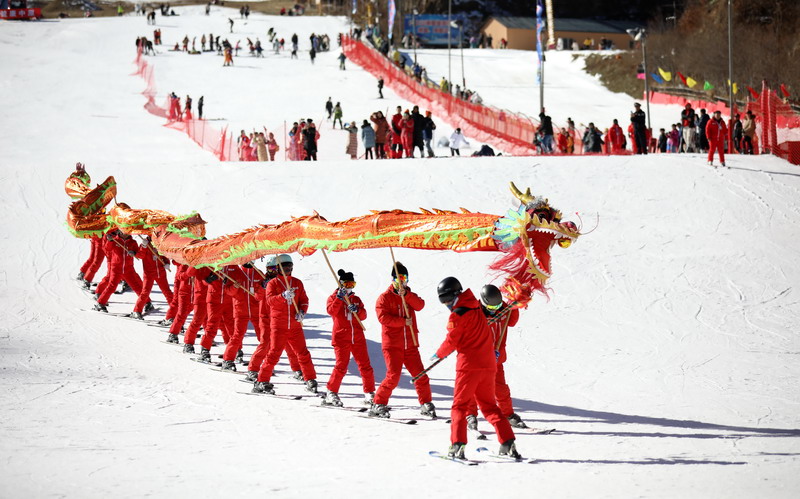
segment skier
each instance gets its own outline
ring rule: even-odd
[[[177,301],[177,305],[173,321],[170,326],[169,333],[166,341],[169,343],[179,344],[178,337],[192,308],[193,280],[191,273],[191,268],[187,265],[179,265],[175,278],[175,297]],[[178,281],[182,281],[179,286]]]
[[[91,237],[91,245],[90,256],[81,267],[78,276],[78,280],[82,281],[82,287],[87,290],[89,290],[93,279],[97,271],[106,257],[104,249],[103,240],[101,237]]]
[[[198,119],[203,119],[203,114],[204,96],[201,96],[198,101],[197,110],[198,108]]]
[[[207,295],[208,285],[205,279],[212,273],[209,268],[191,268],[188,273],[192,280],[192,319],[184,334],[184,342],[183,353],[195,353],[195,344],[198,333],[201,327],[205,327],[207,320]]]
[[[382,327],[382,350],[387,370],[386,375],[375,393],[374,402],[369,411],[369,416],[389,418],[389,410],[387,405],[393,391],[399,383],[401,371],[404,365],[412,378],[424,370],[419,352],[418,330],[415,313],[425,308],[425,301],[408,287],[408,269],[398,261],[391,271],[392,282],[386,291],[380,295],[376,303],[377,318]],[[414,383],[421,409],[421,414],[436,419],[436,414],[433,404],[429,378],[425,374]]]
[[[362,388],[365,395],[364,403],[371,405],[374,399],[375,385],[374,375],[368,353],[364,330],[360,321],[366,320],[367,314],[362,300],[353,293],[356,283],[353,273],[338,269],[339,287],[328,297],[326,309],[333,320],[331,340],[335,353],[336,361],[327,384],[328,392],[324,403],[339,407],[343,405],[338,395],[342,380],[346,374],[351,355],[355,360],[362,378]]]
[[[459,281],[454,277],[449,277],[442,280],[436,289],[439,299],[451,312],[447,326],[447,336],[431,360],[435,361],[445,358],[454,351],[458,351],[456,370],[456,377],[453,395],[451,431],[451,444],[448,455],[460,459],[465,459],[464,451],[467,441],[467,416],[470,404],[476,401],[485,418],[495,427],[498,440],[501,444],[498,454],[521,459],[515,445],[515,435],[508,420],[504,418],[495,401],[495,387],[496,359],[492,332],[481,309],[480,304],[470,289],[463,290]]]
[[[346,56],[343,51],[338,57],[337,57],[340,63],[339,66],[340,70],[346,70],[345,65]]]
[[[721,112],[717,110],[713,114],[713,118],[708,121],[705,130],[706,137],[709,143],[708,156],[708,164],[713,166],[714,151],[718,151],[721,165],[724,167],[726,166],[723,149],[728,135],[728,129],[721,117]]]
[[[243,339],[247,329],[248,323],[252,323],[258,339],[262,335],[261,326],[258,320],[258,301],[255,296],[255,282],[259,277],[251,261],[240,266],[226,266],[225,271],[235,284],[225,291],[233,298],[234,321],[232,333],[223,355],[222,369],[236,371],[235,360],[243,358],[242,345]]]
[[[213,345],[217,332],[221,330],[224,343],[228,343],[231,335],[231,327],[233,323],[233,309],[231,296],[224,291],[231,285],[224,273],[212,272],[203,280],[208,284],[206,300],[207,306],[207,320],[204,328],[205,332],[201,344],[201,350],[199,360],[203,362],[211,362],[210,349]]]
[[[331,120],[333,111],[333,106],[332,99],[330,96],[329,99],[326,101],[325,108],[328,115],[328,120]]]
[[[519,319],[519,309],[504,302],[501,292],[496,286],[489,284],[483,287],[481,291],[481,307],[484,314],[490,321],[494,319],[489,325],[493,335],[495,353],[497,357],[497,368],[495,378],[495,396],[498,407],[504,417],[508,420],[512,427],[521,428],[528,427],[514,411],[510,390],[506,382],[503,365],[507,361],[506,346],[508,329],[515,326]],[[468,409],[467,424],[468,428],[477,430],[477,404],[474,398],[470,403]]]
[[[382,99],[384,98],[382,91],[382,90],[384,86],[384,81],[383,77],[380,77],[378,80],[378,84],[379,98]]]
[[[133,265],[133,257],[138,249],[138,246],[131,236],[116,230],[107,234],[104,249],[110,263],[110,274],[105,282],[99,285],[96,292],[98,296],[95,310],[107,312],[108,299],[123,279],[127,282],[137,295],[141,293],[142,282]]]
[[[254,384],[253,393],[267,393],[274,394],[274,388],[270,381],[275,366],[289,343],[297,356],[304,376],[306,390],[317,394],[316,371],[307,347],[302,326],[302,321],[308,308],[308,299],[302,281],[292,276],[293,264],[290,254],[280,254],[275,261],[279,267],[279,276],[269,282],[266,289],[267,301],[270,307],[270,322],[271,332],[269,353],[260,368],[257,380]]]
[[[153,308],[150,299],[150,293],[154,284],[157,283],[167,303],[171,302],[173,295],[168,282],[163,257],[159,256],[152,244],[150,236],[147,236],[144,242],[139,248],[135,255],[135,257],[141,260],[143,265],[143,275],[144,277],[142,287],[139,297],[134,307],[131,317],[137,319],[143,319],[143,312],[146,312]]]

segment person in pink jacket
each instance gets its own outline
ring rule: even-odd
[[[361,299],[353,293],[356,283],[352,272],[346,272],[340,269],[338,273],[340,286],[328,297],[326,310],[333,320],[333,326],[331,340],[334,349],[336,361],[327,385],[328,392],[325,400],[326,404],[337,406],[343,405],[338,395],[342,380],[346,374],[351,355],[355,360],[362,378],[362,386],[365,397],[365,403],[372,404],[375,390],[375,380],[368,353],[364,330],[362,323],[367,317],[366,309]]]

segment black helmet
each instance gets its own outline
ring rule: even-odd
[[[440,302],[446,304],[452,302],[463,290],[463,289],[459,281],[454,277],[447,277],[440,282],[437,288],[437,292]]]
[[[482,287],[481,294],[481,300],[484,305],[495,307],[500,306],[503,302],[503,298],[500,290],[496,286],[491,284],[488,284]]]

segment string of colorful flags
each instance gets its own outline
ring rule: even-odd
[[[672,72],[666,71],[659,67],[657,69],[658,73],[651,73],[651,76],[656,83],[660,84],[664,84],[673,80],[673,76]],[[683,85],[694,89],[700,82],[684,75],[680,72],[676,70],[675,75]],[[750,86],[745,86],[751,97],[755,100],[759,98],[759,93]],[[705,79],[701,90],[708,91],[712,90],[716,87]],[[780,91],[786,99],[789,97],[790,93],[784,84],[780,84]],[[732,88],[734,94],[738,94],[739,88],[738,84],[734,81]],[[730,80],[727,80],[728,85],[731,85]]]

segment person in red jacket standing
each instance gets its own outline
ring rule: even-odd
[[[150,295],[153,285],[157,282],[167,302],[171,302],[173,297],[166,275],[163,258],[158,255],[151,243],[149,235],[137,251],[135,257],[142,261],[144,278],[141,291],[138,298],[131,315],[132,318],[142,320],[143,318],[143,312],[147,312],[153,308],[150,299]]]
[[[279,276],[269,282],[266,289],[267,301],[270,307],[270,324],[271,328],[270,349],[266,359],[262,364],[252,392],[274,394],[274,388],[270,381],[274,368],[289,343],[297,356],[305,380],[306,390],[317,394],[316,371],[307,347],[302,326],[302,320],[308,308],[308,299],[302,281],[292,276],[293,262],[289,254],[281,254],[276,259],[279,269]]]
[[[366,320],[367,314],[362,300],[354,294],[354,288],[356,284],[353,273],[340,269],[338,273],[340,286],[328,297],[326,310],[333,320],[331,340],[335,353],[336,361],[327,384],[328,392],[324,403],[340,407],[343,405],[338,395],[341,383],[347,371],[351,353],[356,362],[362,378],[362,384],[366,404],[371,404],[374,398],[375,386],[375,380],[368,353],[364,331],[361,321]]]
[[[377,317],[382,326],[382,350],[387,370],[386,375],[375,393],[374,402],[369,412],[371,416],[388,418],[389,414],[387,405],[393,391],[399,383],[401,372],[404,365],[412,377],[416,376],[424,370],[419,352],[418,331],[415,313],[423,309],[425,304],[424,300],[408,288],[408,270],[402,263],[397,262],[391,273],[393,280],[388,289],[379,296],[376,305]],[[436,414],[433,404],[429,378],[425,375],[414,383],[421,409],[421,414],[436,419]]]
[[[400,123],[401,133],[401,143],[407,159],[413,157],[413,153],[414,145],[413,141],[414,131],[414,121],[409,112],[406,110]]]
[[[204,267],[202,268],[192,268],[187,272],[192,279],[192,319],[184,333],[183,348],[183,353],[195,353],[194,347],[198,333],[201,327],[205,327],[207,320],[207,295],[208,285],[206,280],[211,273],[210,268]]]
[[[515,435],[508,420],[504,418],[495,401],[495,386],[496,360],[493,335],[479,303],[470,289],[464,291],[459,281],[454,277],[447,277],[439,283],[437,290],[440,302],[446,305],[451,312],[447,326],[447,336],[431,360],[436,361],[450,355],[453,351],[457,351],[456,375],[451,413],[451,444],[448,455],[458,459],[464,459],[464,449],[467,442],[467,423],[466,418],[469,406],[475,399],[484,416],[495,428],[498,440],[501,444],[498,454],[517,458],[521,457],[515,446]]]
[[[713,118],[709,120],[706,126],[706,137],[709,143],[708,164],[713,166],[714,152],[718,150],[721,166],[726,167],[724,155],[724,144],[728,137],[728,128],[722,119],[720,110],[713,113]]]
[[[259,326],[256,330],[258,344],[248,363],[247,380],[253,382],[257,381],[259,371],[269,351],[271,339],[270,309],[266,294],[266,288],[269,282],[279,275],[275,255],[267,259],[265,277],[255,286],[258,308],[257,319]],[[288,341],[286,347],[286,352],[294,378],[299,381],[303,381],[303,374],[298,359]]]
[[[217,332],[221,330],[224,343],[228,343],[231,333],[233,321],[232,296],[224,291],[232,286],[224,272],[220,272],[212,272],[205,280],[208,285],[206,300],[207,308],[207,317],[205,327],[205,333],[201,342],[201,350],[198,361],[211,363],[210,349],[213,345]]]
[[[611,148],[610,153],[613,154],[618,154],[625,150],[625,140],[624,133],[622,129],[619,125],[617,119],[614,119],[612,127],[609,130],[607,136]]]
[[[503,365],[507,359],[506,350],[506,342],[508,329],[515,326],[519,319],[519,309],[504,303],[501,291],[495,286],[490,284],[484,286],[481,291],[481,307],[484,314],[489,321],[489,325],[493,335],[495,352],[497,357],[497,369],[495,377],[495,394],[496,402],[503,416],[507,418],[512,427],[521,428],[528,427],[514,411],[510,390],[506,382]],[[477,430],[477,402],[473,399],[468,407],[467,424],[469,429]]]
[[[390,129],[391,133],[391,144],[392,158],[396,159],[402,157],[402,122],[403,118],[401,106],[397,106],[397,110],[396,114],[392,116]]]
[[[175,279],[176,285],[175,298],[177,301],[177,306],[173,320],[170,326],[167,343],[179,344],[178,336],[188,316],[192,309],[193,286],[194,280],[190,266],[180,264],[176,273]]]
[[[99,236],[91,238],[91,248],[90,257],[81,269],[78,279],[82,281],[83,288],[89,290],[92,282],[98,269],[102,264],[106,257],[104,247],[104,238]]]
[[[252,322],[258,338],[261,334],[261,328],[258,322],[258,310],[255,292],[256,271],[252,263],[248,262],[240,266],[226,266],[225,272],[235,284],[227,289],[227,293],[233,298],[233,312],[234,322],[232,332],[223,355],[222,369],[236,371],[235,361],[243,358],[242,343],[247,330],[248,323]]]
[[[102,288],[98,285],[96,310],[106,312],[109,297],[115,290],[118,284],[124,279],[138,296],[141,291],[142,282],[133,265],[133,257],[136,253],[138,246],[131,236],[118,231],[113,231],[106,234],[105,253],[110,256],[110,274],[104,282]]]

